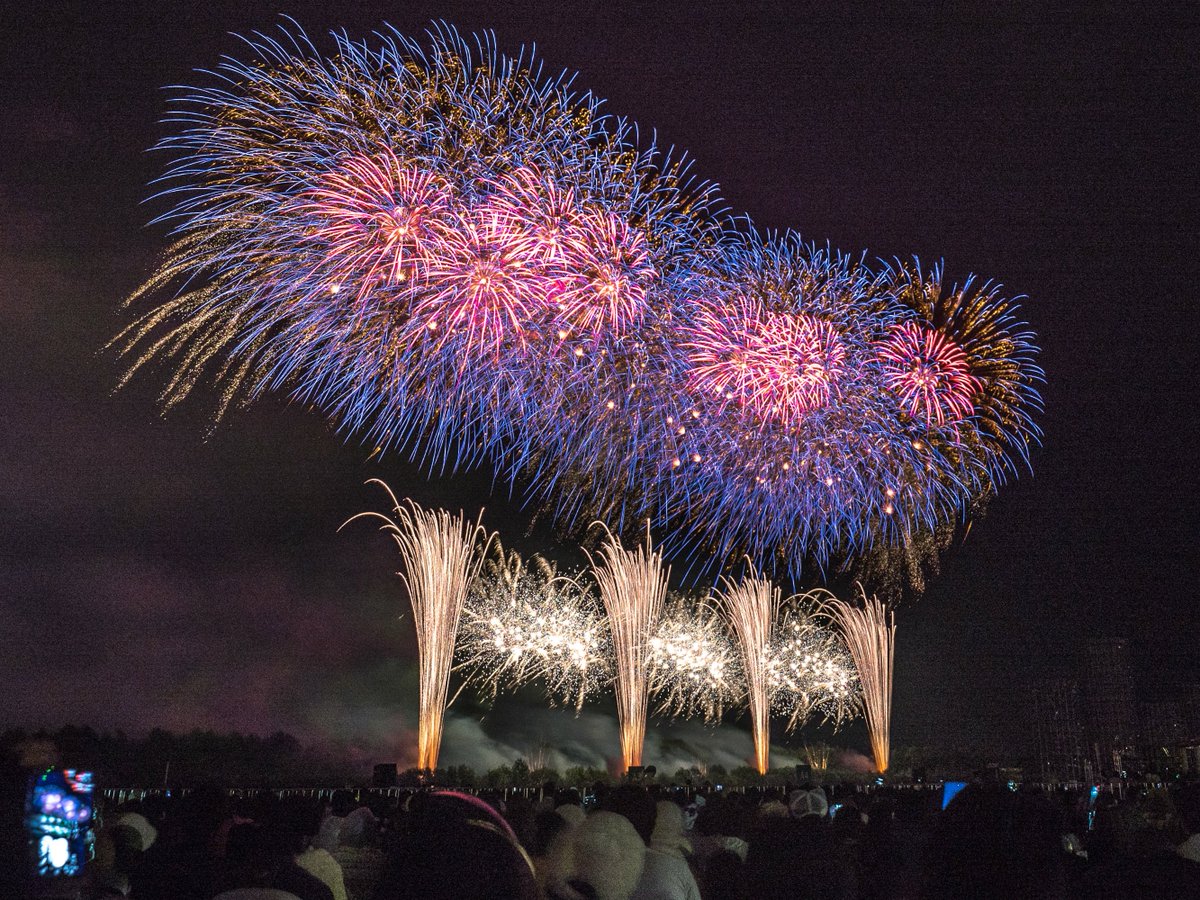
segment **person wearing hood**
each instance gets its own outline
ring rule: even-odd
[[[546,895],[551,900],[630,900],[642,874],[646,850],[643,840],[629,819],[615,812],[599,811],[587,816],[583,821],[559,834],[552,843],[544,863],[542,881]]]
[[[641,878],[631,900],[700,900],[699,888],[687,861],[691,848],[690,842],[684,835],[682,810],[673,802],[664,800],[657,803],[655,817]]]

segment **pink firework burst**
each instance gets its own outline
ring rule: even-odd
[[[803,313],[768,313],[759,316],[745,309],[733,318],[710,310],[701,315],[697,328],[685,344],[690,359],[689,383],[694,390],[719,396],[724,403],[737,403],[756,414],[787,425],[807,413],[824,406],[845,367],[846,349],[836,329],[828,322]]]
[[[936,422],[939,426],[958,421],[972,414],[974,408],[973,397],[980,387],[980,381],[970,374],[969,362],[963,349],[951,339],[937,330],[911,322],[895,327],[887,339],[880,344],[877,351],[888,387],[897,393],[908,408],[911,415],[924,418],[927,425]]]
[[[610,213],[602,211],[589,211],[584,214],[575,237],[565,244],[553,300],[557,307],[559,320],[572,327],[593,333],[608,331],[619,333],[640,321],[644,314],[649,286],[658,275],[649,255],[648,242],[643,232]]]
[[[444,231],[453,200],[450,188],[433,173],[401,165],[390,151],[385,150],[376,156],[350,158],[337,170],[326,175],[319,186],[301,197],[301,210],[316,222],[312,237],[325,245],[322,274],[335,290],[340,281],[359,282],[359,297],[380,283],[396,285],[415,284],[425,276],[429,263],[429,249]]]
[[[427,286],[419,295],[413,309],[414,319],[443,341],[455,333],[465,335],[468,349],[495,349],[508,342],[524,343],[526,325],[540,316],[547,290],[547,279],[538,268],[531,266],[507,221],[486,204],[458,217],[455,227],[444,232],[430,253]]]
[[[486,204],[509,232],[514,250],[527,258],[530,263],[558,267],[566,255],[571,242],[578,238],[583,216],[573,187],[564,188],[556,181],[529,167],[523,167],[513,171],[499,181]]]

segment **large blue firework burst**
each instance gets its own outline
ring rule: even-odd
[[[504,55],[487,34],[466,40],[448,26],[435,26],[422,43],[390,31],[364,43],[336,33],[326,55],[296,28],[248,40],[250,60],[221,62],[214,86],[187,92],[172,106],[171,162],[163,179],[176,243],[136,298],[155,300],[114,342],[132,359],[126,378],[153,359],[171,364],[163,399],[170,406],[208,379],[221,387],[220,410],[276,390],[321,409],[342,429],[441,471],[488,465],[569,531],[602,517],[616,530],[653,523],[669,550],[717,566],[745,558],[767,570],[798,578],[804,564],[826,565],[910,542],[958,520],[1027,462],[1040,408],[1035,340],[994,283],[946,284],[941,269],[904,261],[880,266],[804,243],[795,234],[765,235],[726,215],[710,184],[691,179],[688,161],[639,142],[635,125],[602,113],[599,99],[573,90],[570,76],[546,77],[532,54]]]

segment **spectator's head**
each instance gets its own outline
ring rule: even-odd
[[[656,816],[656,805],[654,800],[644,789],[630,785],[621,785],[608,793],[600,806],[603,810],[621,815],[628,819],[645,844],[649,845],[654,831]]]
[[[558,812],[548,811],[537,814],[535,819],[532,838],[526,846],[532,856],[539,857],[546,855],[550,846],[557,837],[572,826]]]
[[[324,812],[323,804],[311,798],[296,796],[284,799],[279,811],[279,824],[282,831],[287,834],[294,845],[294,852],[298,853],[306,849],[320,830]]]
[[[360,805],[355,799],[353,792],[342,789],[334,792],[331,799],[332,814],[339,817],[345,817]]]
[[[627,817],[613,812],[601,811],[592,814],[578,826],[562,833],[553,843],[544,867],[546,892],[552,900],[629,900],[640,879],[645,857],[645,843]]]
[[[816,817],[806,816],[800,819],[778,817],[760,821],[759,827],[751,839],[743,874],[743,895],[758,900],[782,900],[803,896],[809,900],[851,900],[856,896],[853,873],[847,861],[838,852],[831,833]]]
[[[257,824],[238,824],[231,828],[226,845],[225,860],[230,886],[236,888],[263,888],[270,887],[284,858],[279,845],[267,828]]]
[[[535,900],[538,895],[531,862],[516,840],[509,826],[492,807],[472,796],[453,792],[435,792],[413,801],[406,833],[398,839],[387,874],[379,885],[376,895],[381,900],[443,900],[508,900]]]
[[[582,806],[582,799],[578,790],[574,788],[559,790],[554,797],[555,808],[567,805]]]
[[[703,873],[702,884],[702,894],[705,900],[736,900],[741,894],[741,888],[743,863],[736,854],[728,850],[719,850],[709,857]]]
[[[826,816],[828,809],[828,803],[825,793],[820,787],[807,789],[800,789],[793,791],[789,797],[788,808],[792,817],[796,819],[811,817],[822,819]]]
[[[1061,839],[1056,811],[1046,799],[1015,793],[1002,784],[982,783],[965,787],[938,816],[935,833],[930,843],[927,870],[931,885],[930,898],[970,896],[1005,896],[1029,898],[1055,898],[1063,896],[1065,887]]]
[[[130,811],[121,814],[117,819],[117,827],[131,829],[137,833],[140,850],[147,852],[157,839],[157,829],[139,812]]]
[[[1182,788],[1176,798],[1176,806],[1183,826],[1189,835],[1200,833],[1200,783],[1189,783]]]
[[[656,817],[650,845],[657,850],[686,854],[691,852],[692,847],[690,842],[684,835],[684,821],[683,812],[677,804],[668,800],[660,800],[656,805]]]

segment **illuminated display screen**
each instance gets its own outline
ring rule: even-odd
[[[50,769],[31,778],[27,793],[25,819],[37,876],[44,877],[81,875],[93,851],[94,786],[92,773],[68,769]]]

